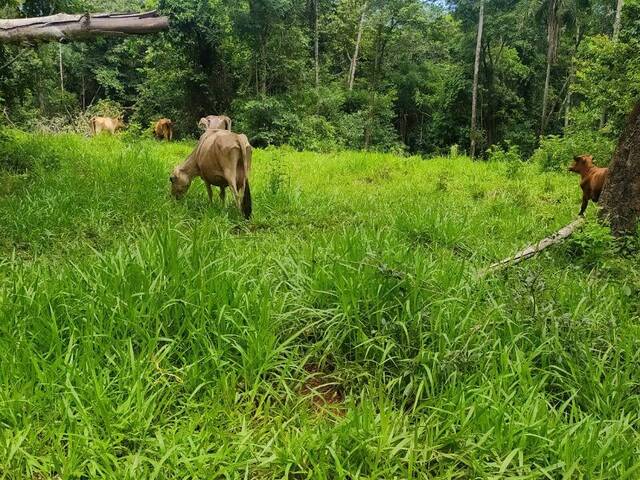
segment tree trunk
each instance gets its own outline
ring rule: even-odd
[[[362,11],[359,23],[356,40],[354,52],[351,62],[348,87],[350,92],[352,91],[355,78],[358,57],[359,51],[364,25],[368,2],[365,2]]]
[[[602,193],[601,203],[602,207],[601,216],[610,223],[612,233],[616,236],[635,235],[638,219],[640,215],[640,101],[629,117],[624,131],[620,139],[609,170],[609,176]]]
[[[315,80],[316,88],[318,88],[320,84],[320,76],[319,53],[319,8],[318,6],[319,0],[314,0],[314,7],[315,11],[314,20],[314,42],[315,64]]]
[[[154,33],[169,28],[169,19],[165,16],[158,16],[154,10],[149,12],[128,14],[114,13],[84,14],[80,15],[58,14],[52,16],[18,19],[0,19],[0,42],[17,42],[31,40],[47,41],[52,40],[67,40],[84,39],[99,36],[117,36],[121,35]]]
[[[471,139],[470,151],[471,157],[475,158],[476,142],[477,105],[477,99],[479,75],[480,57],[482,40],[484,17],[484,0],[480,0],[480,8],[476,46],[474,68],[474,76],[472,92],[472,107],[471,124],[470,141]]]
[[[617,0],[616,14],[615,17],[613,29],[613,40],[616,41],[618,40],[621,27],[621,16],[624,0]]]
[[[81,89],[82,107],[82,111],[85,112],[86,110],[86,94],[85,81],[84,70],[81,75]]]
[[[260,92],[263,97],[267,95],[267,60],[266,45],[266,41],[264,37],[260,47],[261,65],[261,73],[260,88]]]
[[[548,43],[547,62],[545,83],[542,106],[542,113],[540,135],[544,135],[547,121],[547,106],[550,86],[551,70],[552,63],[555,63],[557,48],[558,33],[559,29],[557,13],[557,6],[558,0],[550,0],[548,18]]]
[[[564,120],[564,129],[566,135],[567,129],[568,131],[570,121],[571,101],[572,93],[570,89],[572,87],[569,87],[569,88],[566,99],[565,117]]]

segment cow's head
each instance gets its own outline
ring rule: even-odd
[[[586,154],[585,154],[574,157],[573,162],[569,167],[568,170],[572,172],[579,173],[587,170],[593,167],[593,156]]]
[[[209,115],[211,116],[201,118],[198,125],[200,129],[207,130],[231,130],[231,119],[226,116],[219,116]]]
[[[169,178],[171,185],[171,195],[178,199],[182,198],[185,195],[189,188],[192,180],[190,176],[185,173],[180,167],[176,167],[171,174]]]
[[[120,129],[123,129],[125,126],[122,115],[120,116],[115,119],[115,128],[116,130]]]

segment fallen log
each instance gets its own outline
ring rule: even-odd
[[[510,257],[490,265],[489,267],[478,272],[478,277],[482,277],[506,267],[514,265],[533,257],[545,249],[551,246],[559,243],[573,234],[578,228],[582,226],[585,220],[582,216],[575,220],[558,231],[535,244],[531,245]]]
[[[165,16],[159,16],[155,10],[141,13],[104,13],[66,14],[62,13],[49,16],[18,19],[0,19],[0,42],[43,41],[56,40],[54,41],[85,39],[100,36],[115,36],[154,33],[169,28],[169,19]]]

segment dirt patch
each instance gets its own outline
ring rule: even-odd
[[[321,366],[317,364],[311,363],[304,366],[304,370],[308,374],[300,389],[300,395],[304,397],[311,405],[316,412],[330,412],[341,416],[345,414],[344,403],[344,395],[342,387],[337,378],[333,375],[322,370]]]

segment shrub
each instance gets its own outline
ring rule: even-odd
[[[489,161],[502,162],[522,162],[522,158],[519,147],[508,143],[506,149],[496,145],[492,145],[487,151],[487,157]]]
[[[614,150],[614,143],[600,133],[584,131],[562,137],[553,135],[541,139],[540,147],[534,153],[531,160],[538,164],[543,171],[564,171],[571,162],[574,156],[586,153],[593,155],[595,163],[602,166],[606,166],[609,162]]]
[[[115,101],[107,99],[101,99],[93,105],[87,108],[86,115],[88,117],[96,116],[119,117],[124,116],[124,109],[121,104]]]

